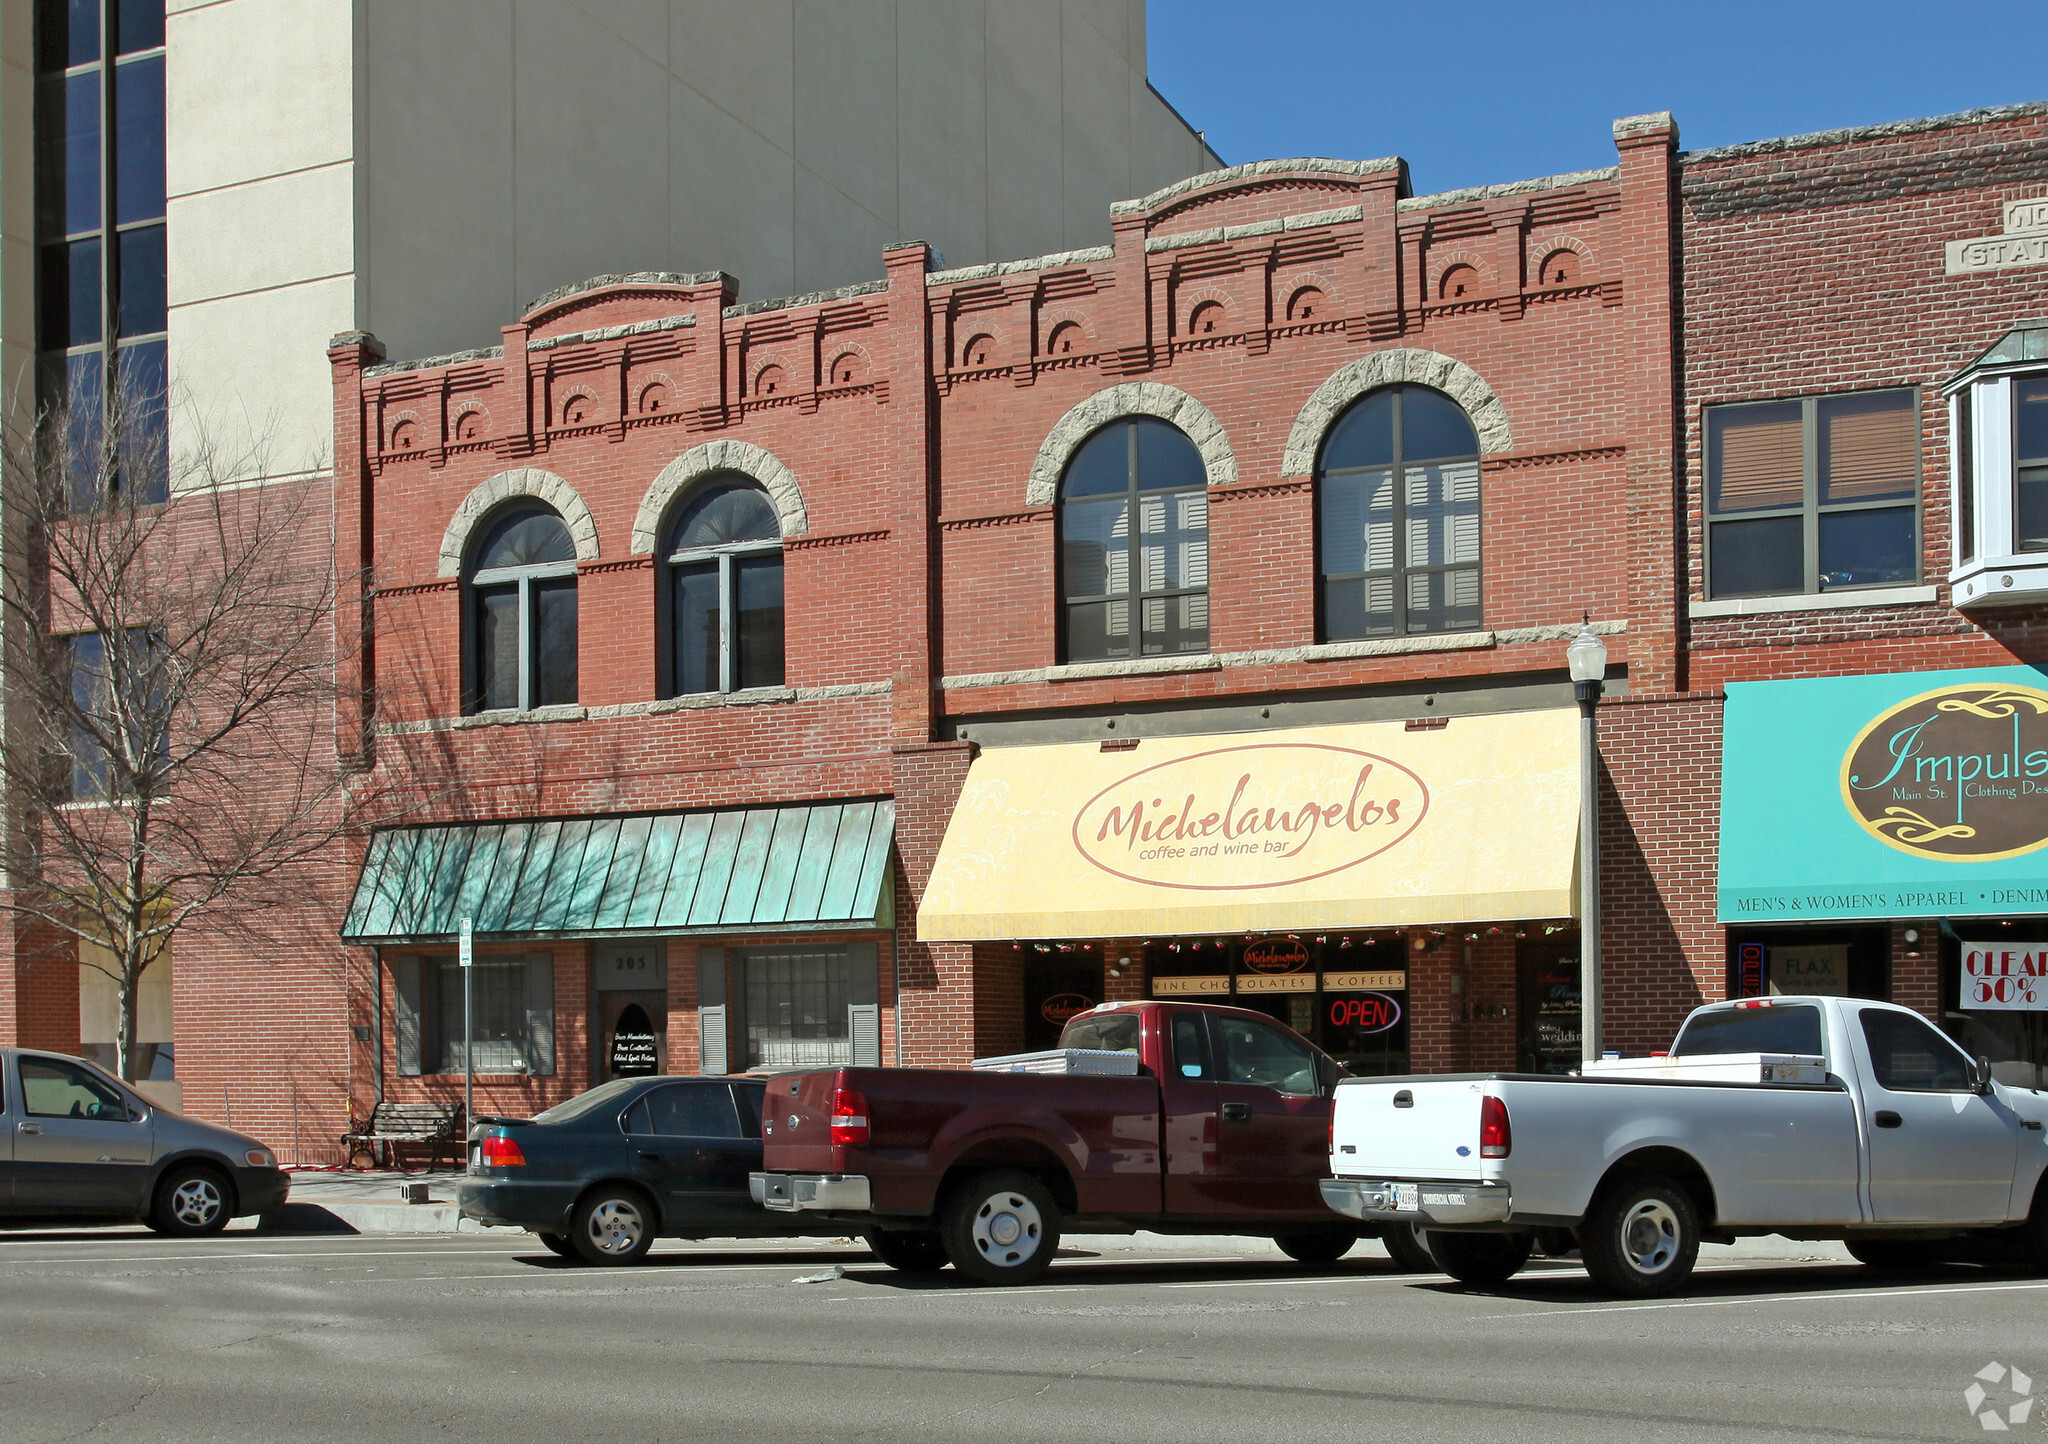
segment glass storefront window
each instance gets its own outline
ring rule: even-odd
[[[1377,1076],[1405,1073],[1409,1070],[1407,962],[1401,933],[1334,934],[1177,940],[1148,946],[1146,960],[1150,997],[1230,1005],[1262,1013],[1294,1029],[1355,1074]]]
[[[852,1063],[848,1005],[850,964],[846,949],[840,948],[768,949],[749,951],[739,956],[745,1010],[746,1068],[799,1068]]]
[[[1953,936],[1944,928],[1936,951],[1939,973],[1940,1023],[1944,1031],[1971,1057],[1990,1058],[1994,1078],[2007,1086],[2039,1090],[2048,1087],[2048,1009],[1976,1006],[1963,996],[1963,956],[1965,943],[2038,958],[2048,947],[2048,920],[2029,919],[2010,921],[1957,922],[1952,925],[1962,936]]]

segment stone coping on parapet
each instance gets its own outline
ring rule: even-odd
[[[727,318],[745,317],[762,313],[826,303],[837,300],[848,300],[887,291],[887,280],[874,280],[828,290],[737,304],[724,308],[722,315]]]
[[[696,326],[695,312],[681,315],[603,327],[581,332],[545,337],[528,341],[526,349],[530,352],[541,351],[579,344],[593,343]]]
[[[595,276],[554,289],[529,303],[520,314],[525,316],[577,294],[622,285],[658,285],[684,287],[698,287],[712,285],[732,278],[719,271],[688,273],[657,271],[638,271],[627,273],[608,273]]]
[[[1099,246],[1055,253],[1019,260],[995,262],[930,272],[924,277],[928,286],[979,280],[1069,266],[1103,262],[1113,259],[1115,250],[1110,246]]]
[[[1352,178],[1399,172],[1405,181],[1408,166],[1400,156],[1363,160],[1346,160],[1323,157],[1303,157],[1263,160],[1206,172],[1178,181],[1140,198],[1111,203],[1112,216],[1149,213],[1173,201],[1234,182],[1284,175],[1325,175]]]
[[[431,369],[473,361],[503,359],[502,345],[454,352],[420,359],[379,363],[365,368],[361,374],[366,378]]]
[[[1234,241],[1357,221],[1363,218],[1363,205],[1352,205],[1314,212],[1284,216],[1253,222],[1152,236],[1146,239],[1145,248],[1148,253],[1164,252],[1195,245]]]
[[[1971,109],[1939,115],[1779,137],[1727,146],[1681,152],[1678,158],[1681,164],[1765,155],[1777,152],[1920,133],[1940,129],[2048,114],[2048,100]]]
[[[1565,173],[1500,184],[1470,187],[1402,199],[1397,203],[1402,212],[1440,208],[1576,186],[1616,181],[1620,175],[1618,166],[1599,169]]]
[[[941,677],[941,690],[951,690],[1220,671],[1226,669],[1484,649],[1529,643],[1565,641],[1578,634],[1581,624],[1563,624],[1303,645],[1298,647],[1111,660]],[[1624,635],[1629,627],[1625,620],[1606,620],[1591,626],[1597,636]]]

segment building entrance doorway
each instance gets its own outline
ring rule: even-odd
[[[665,949],[659,940],[621,944],[607,944],[593,949],[591,970],[594,994],[592,1052],[593,1082],[668,1072],[667,1013]]]
[[[1518,1019],[1518,1072],[1561,1074],[1578,1068],[1582,1060],[1582,990],[1579,936],[1576,931],[1559,936],[1525,939],[1517,945]]]

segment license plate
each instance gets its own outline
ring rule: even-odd
[[[1393,1186],[1395,1212],[1415,1212],[1420,1210],[1420,1190],[1417,1184],[1397,1184]]]

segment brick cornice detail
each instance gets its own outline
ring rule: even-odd
[[[997,528],[1029,524],[1038,521],[1050,520],[1052,516],[1051,508],[1047,507],[1026,512],[962,518],[942,518],[939,524],[942,531],[962,531]]]
[[[893,534],[889,528],[825,535],[807,536],[785,540],[784,547],[786,551],[800,551],[831,548],[885,541]]]
[[[1611,445],[1554,452],[1491,457],[1481,463],[1485,472],[1557,465],[1624,456],[1628,449],[1624,444]]]
[[[1253,498],[1272,497],[1305,493],[1313,489],[1313,482],[1305,478],[1300,480],[1225,490],[1215,490],[1211,492],[1211,500],[1215,503]]]

